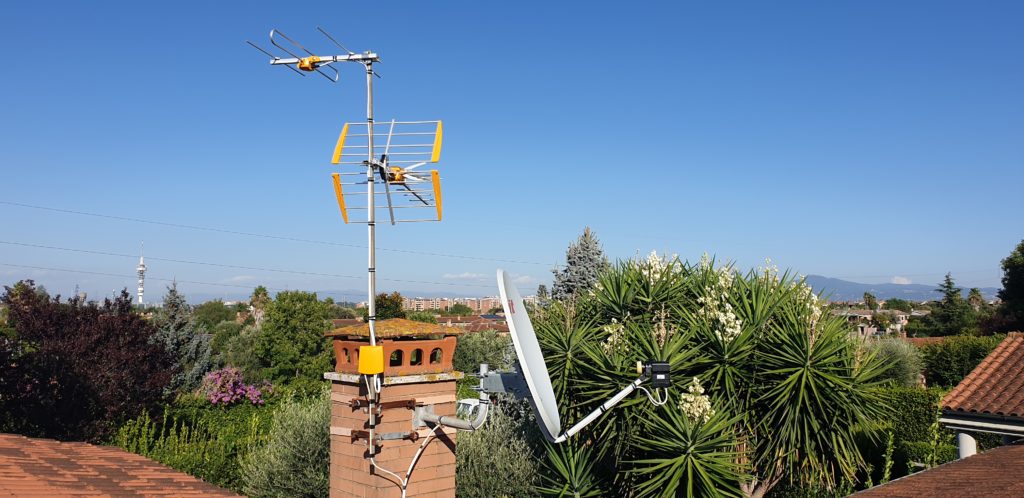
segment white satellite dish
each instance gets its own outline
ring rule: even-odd
[[[506,321],[510,331],[522,374],[531,393],[531,402],[547,438],[553,442],[561,433],[561,423],[557,403],[546,364],[536,335],[521,296],[504,270],[498,269],[497,274],[499,290]]]
[[[500,297],[518,359],[521,375],[530,392],[530,400],[545,437],[550,441],[557,444],[565,441],[615,406],[631,393],[638,389],[643,390],[654,405],[663,405],[667,400],[667,389],[671,384],[669,362],[650,360],[637,362],[637,372],[640,376],[563,433],[557,403],[544,357],[521,296],[516,288],[509,280],[507,273],[500,269],[497,273]],[[499,392],[502,381],[494,382],[495,378],[500,378],[509,374],[488,373],[482,379],[482,387],[485,392]],[[649,380],[653,389],[666,388],[665,396],[656,398],[646,389],[640,385]],[[488,391],[492,387],[498,390]]]

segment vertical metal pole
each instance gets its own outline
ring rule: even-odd
[[[375,272],[375,208],[374,177],[375,169],[373,165],[375,159],[374,144],[374,131],[372,77],[373,79],[372,62],[365,63],[367,87],[367,114],[368,154],[367,177],[368,198],[367,202],[368,250],[368,323],[370,338],[370,345],[376,345],[375,334],[376,311],[375,300],[376,277]]]
[[[375,332],[376,315],[375,296],[376,281],[375,274],[375,205],[374,182],[374,136],[373,99],[372,86],[373,80],[372,61],[365,62],[367,89],[367,120],[368,150],[367,179],[368,197],[367,201],[368,253],[368,314],[367,319],[371,346],[376,345]],[[368,453],[373,464],[373,457],[376,453],[375,442],[376,408],[377,396],[376,387],[377,375],[371,375],[366,376],[368,393]]]

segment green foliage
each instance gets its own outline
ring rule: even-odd
[[[204,375],[214,367],[211,345],[211,337],[204,326],[197,324],[183,294],[177,291],[176,284],[171,284],[163,300],[163,305],[154,318],[154,324],[159,328],[153,339],[160,344],[176,359],[179,370],[172,378],[171,384],[167,387],[168,392],[187,392],[196,389],[201,382]]]
[[[891,424],[890,429],[897,443],[908,441],[927,441],[930,437],[930,428],[936,419],[936,408],[944,395],[946,391],[936,388],[930,388],[926,389],[901,387],[890,387],[879,390],[880,394],[892,408]]]
[[[283,291],[267,306],[264,324],[257,334],[255,344],[255,352],[265,377],[276,384],[303,381],[312,385],[319,384],[323,372],[330,370],[332,353],[328,339],[322,335],[328,330],[327,305],[319,301],[315,293],[296,291]]]
[[[468,306],[460,303],[457,303],[450,306],[447,311],[447,314],[461,316],[472,315],[474,314],[474,310]]]
[[[912,387],[918,384],[918,379],[923,370],[923,361],[920,353],[915,347],[904,341],[896,338],[885,338],[877,341],[869,342],[866,347],[884,364],[890,367],[879,376],[879,380],[889,380],[899,386]]]
[[[407,318],[403,308],[403,299],[400,293],[394,292],[390,294],[383,293],[379,294],[375,297],[375,311],[377,320],[382,320],[392,318]]]
[[[738,463],[741,456],[732,428],[739,422],[739,418],[729,419],[721,412],[715,414],[707,422],[691,421],[675,404],[660,408],[662,416],[652,418],[649,424],[629,443],[637,448],[644,457],[636,461],[634,470],[639,482],[636,488],[637,496],[742,496],[739,485],[744,478],[742,466]]]
[[[528,444],[525,424],[523,414],[515,412],[515,404],[496,403],[491,405],[486,424],[476,431],[458,434],[456,455],[457,463],[456,496],[468,498],[483,498],[502,497],[513,498],[533,496],[533,488],[538,470],[536,460],[530,457],[533,451]],[[512,416],[506,412],[507,408],[513,410]]]
[[[422,322],[427,323],[438,324],[437,319],[435,315],[431,312],[424,311],[415,312],[407,313],[406,318],[410,320]]]
[[[1000,329],[1005,331],[1018,330],[1024,330],[1024,240],[1022,240],[1008,256],[1000,262],[1003,271],[1002,284],[1002,289],[998,292],[998,296],[1002,303],[999,310],[1001,324]]]
[[[219,324],[226,321],[234,322],[236,315],[235,308],[226,306],[223,301],[219,299],[215,299],[196,306],[192,312],[196,324],[204,327],[209,331]]]
[[[551,294],[552,299],[567,299],[582,292],[589,291],[597,282],[600,274],[609,268],[609,262],[602,249],[600,243],[589,227],[585,227],[583,234],[574,243],[570,244],[566,254],[566,264],[564,268],[553,270],[554,278]]]
[[[561,445],[547,445],[547,458],[544,462],[544,471],[541,475],[542,483],[535,490],[544,496],[583,498],[597,498],[612,495],[605,480],[608,476],[601,476],[596,466],[597,458],[591,446],[577,446],[569,443]]]
[[[921,319],[925,334],[929,336],[945,336],[972,333],[977,333],[977,324],[978,318],[976,312],[962,296],[962,289],[956,286],[951,274],[947,273],[944,280],[936,291],[942,293],[943,298],[932,307],[932,313]]]
[[[912,302],[905,300],[896,298],[886,299],[884,306],[883,304],[883,309],[904,311],[909,313],[913,310],[914,306]]]
[[[954,444],[946,443],[940,443],[936,445],[929,441],[905,441],[901,443],[896,454],[905,458],[912,470],[917,467],[918,464],[922,464],[926,467],[931,467],[952,461],[957,459],[957,448]]]
[[[929,344],[921,348],[925,367],[925,374],[928,385],[951,387],[956,385],[974,369],[1005,337],[1001,335],[984,337],[966,336],[949,337],[941,343]]]
[[[262,326],[265,316],[266,309],[272,301],[267,290],[264,286],[260,285],[255,288],[250,298],[249,304],[253,310],[253,318],[255,326],[259,327]]]
[[[0,432],[14,432],[30,436],[60,439],[97,441],[106,438],[123,421],[155,408],[176,370],[174,360],[163,347],[152,340],[156,332],[154,326],[135,312],[131,296],[124,290],[114,299],[105,299],[102,304],[84,302],[77,298],[63,303],[59,297],[52,298],[30,281],[23,281],[5,289],[0,304],[6,308],[8,329],[0,338]]]
[[[210,344],[212,353],[215,359],[214,363],[217,365],[224,365],[229,343],[242,332],[244,325],[231,321],[223,321],[211,328],[212,336]]]
[[[613,494],[656,493],[655,487],[641,488],[641,482],[670,482],[683,476],[685,482],[678,482],[680,494],[693,496],[733,492],[740,487],[750,494],[763,493],[785,476],[801,483],[818,483],[835,491],[866,465],[855,443],[855,433],[872,431],[872,421],[885,417],[885,406],[875,390],[884,367],[873,354],[863,352],[841,318],[827,312],[807,285],[771,268],[742,274],[706,259],[694,266],[652,255],[645,260],[620,263],[602,275],[593,292],[534,310],[534,323],[547,363],[564,421],[574,422],[635,378],[635,361],[651,359],[669,361],[675,380],[697,378],[710,394],[692,390],[661,409],[655,409],[644,396],[630,397],[568,444],[593,449],[596,469],[613,483]],[[703,474],[691,480],[678,472],[679,460],[670,451],[639,443],[644,436],[641,424],[680,430],[680,410],[694,425],[711,409],[732,422],[720,441],[738,441],[737,446],[728,451],[719,446],[700,457],[708,461],[729,460],[744,464],[726,487],[722,485],[730,471],[723,465],[715,479]],[[676,435],[656,438],[660,445],[680,444]]]
[[[213,484],[240,492],[242,488],[240,460],[265,439],[270,420],[268,409],[250,405],[234,407],[229,409],[211,408],[209,403],[199,398],[184,397],[166,408],[161,420],[152,420],[147,413],[122,425],[113,440],[114,444],[128,451],[148,457],[181,471],[191,474]]]
[[[877,299],[874,295],[869,292],[865,292],[863,295],[863,299],[866,306],[868,310],[874,310],[878,309]]]
[[[257,342],[259,339],[260,329],[252,325],[242,327],[238,334],[227,339],[220,357],[219,363],[237,367],[242,373],[245,378],[253,381],[266,379],[262,362],[256,351]]]
[[[511,359],[511,340],[509,336],[500,334],[493,330],[466,333],[459,337],[453,359],[454,370],[471,373],[477,372],[481,363],[488,363],[492,370],[506,369],[510,367]]]
[[[320,394],[306,400],[287,399],[274,412],[273,421],[265,443],[242,459],[243,490],[246,495],[254,497],[322,497],[328,495],[330,451],[329,431],[330,417],[330,400],[328,391],[322,390]]]

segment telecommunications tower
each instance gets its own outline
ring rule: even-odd
[[[144,257],[142,253],[144,250],[144,242],[143,245],[143,251],[140,251],[140,256],[139,263],[137,267],[138,283],[137,293],[139,306],[143,305],[144,289],[144,283],[145,273],[147,268],[144,262]]]

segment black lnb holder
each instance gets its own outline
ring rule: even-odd
[[[664,361],[659,361],[649,360],[642,363],[638,362],[638,372],[650,382],[650,386],[654,388],[667,388],[671,386],[670,369],[669,363]]]

